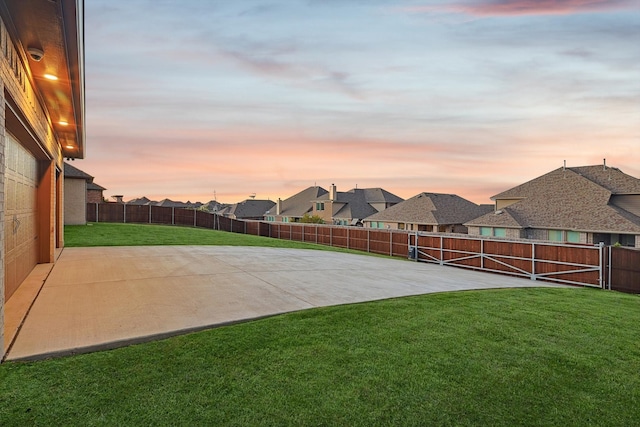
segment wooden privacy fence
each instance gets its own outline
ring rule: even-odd
[[[607,281],[609,289],[631,293],[640,294],[640,249],[636,249],[621,247],[609,247],[608,255],[607,270],[608,277]]]
[[[640,293],[640,250],[594,245],[564,244],[527,240],[508,240],[488,239],[470,236],[433,233],[419,233],[396,230],[386,230],[332,225],[235,220],[206,212],[190,209],[143,205],[132,205],[112,203],[88,203],[87,208],[87,222],[113,222],[181,225],[340,247],[391,256],[406,257],[418,261],[485,271],[559,283],[605,288],[627,292]]]
[[[420,261],[486,271],[566,284],[604,287],[604,255],[605,247],[601,245],[588,245],[558,244],[528,240],[524,241],[494,240],[473,237],[415,233],[410,238],[410,258]]]

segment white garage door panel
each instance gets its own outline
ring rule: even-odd
[[[37,233],[37,161],[12,135],[7,134],[5,150],[5,300],[8,300],[22,282],[28,275],[37,263],[38,246]]]

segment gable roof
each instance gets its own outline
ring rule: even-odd
[[[332,217],[343,219],[364,219],[378,212],[379,211],[371,205],[375,203],[398,203],[404,201],[400,197],[381,188],[371,188],[359,189],[355,188],[345,192],[336,192],[336,197],[333,201],[333,208]],[[328,201],[330,196],[328,192],[315,200],[320,201]]]
[[[107,189],[97,184],[91,182],[87,184],[87,190],[103,191]]]
[[[640,233],[640,217],[608,203],[613,194],[640,194],[640,180],[623,173],[618,169],[599,165],[571,168],[560,168],[492,197],[493,200],[508,199],[522,199],[496,212],[490,213],[470,221],[465,224],[475,226],[493,226],[519,228],[533,228],[564,229],[588,232]]]
[[[224,214],[233,215],[237,218],[252,218],[263,217],[265,213],[275,205],[275,202],[270,200],[248,199],[241,202],[233,204]]]
[[[152,201],[144,196],[140,198],[133,199],[127,202],[127,204],[136,205],[145,205],[151,203],[151,202]]]
[[[76,179],[83,179],[89,182],[93,181],[94,177],[79,169],[73,166],[68,163],[64,162],[64,174],[65,178]]]
[[[280,202],[281,206],[280,215],[287,217],[302,217],[313,210],[312,201],[329,192],[325,189],[318,186],[311,186]],[[277,205],[276,205],[267,211],[267,214],[272,215],[277,215],[276,209]]]
[[[486,213],[493,210],[493,205],[478,205],[459,196],[454,194],[430,193],[424,192],[388,208],[367,218],[366,221],[394,221],[428,225],[443,225],[462,224]]]

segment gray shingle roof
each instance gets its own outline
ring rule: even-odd
[[[66,178],[79,179],[84,179],[90,182],[92,181],[94,177],[79,169],[65,162],[64,165],[64,175]]]
[[[87,190],[91,190],[102,191],[106,190],[106,188],[94,183],[87,183]]]
[[[388,208],[367,218],[366,221],[393,221],[429,225],[445,225],[462,224],[485,213],[493,210],[493,205],[477,205],[459,196],[452,194],[430,193],[424,192]]]
[[[143,196],[144,197],[133,199],[127,202],[127,204],[136,205],[146,205],[151,203],[152,201],[149,199]],[[153,202],[153,204],[156,204],[158,202]]]
[[[333,205],[332,217],[340,219],[364,219],[378,212],[371,204],[376,203],[398,203],[404,200],[400,197],[381,188],[366,188],[364,189],[352,189],[346,192],[337,192]],[[329,200],[330,195],[327,193],[315,199],[319,201],[325,201]]]
[[[286,199],[281,201],[281,208],[280,215],[287,217],[302,217],[307,213],[311,212],[313,207],[312,205],[312,201],[323,195],[328,193],[326,189],[318,186],[313,186],[305,189]],[[268,215],[276,215],[276,206],[268,210]]]
[[[565,229],[589,232],[597,232],[640,233],[640,217],[615,206],[609,204],[612,194],[640,194],[640,180],[625,174],[615,168],[604,170],[603,165],[572,168],[560,168],[492,197],[493,200],[508,199],[523,199],[495,213],[490,213],[470,221],[465,224],[475,226],[492,226],[522,228]]]
[[[244,218],[254,218],[263,217],[265,213],[275,205],[276,203],[270,200],[248,199],[232,205],[226,214],[232,215],[239,219]]]

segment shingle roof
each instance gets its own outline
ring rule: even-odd
[[[127,202],[127,204],[136,205],[143,205],[150,204],[151,202],[151,200],[143,196],[144,197],[133,199]],[[158,203],[156,202],[152,203],[154,204]]]
[[[234,216],[239,219],[242,218],[252,218],[263,217],[265,213],[275,205],[275,202],[270,200],[248,199],[232,205],[231,206],[227,213]]]
[[[394,221],[430,225],[443,225],[462,224],[470,220],[493,210],[493,205],[477,205],[459,196],[452,194],[431,193],[423,192],[413,197],[366,218],[367,221]]]
[[[464,225],[526,228],[567,229],[588,232],[640,233],[640,217],[615,206],[609,204],[612,194],[640,194],[640,180],[625,174],[615,168],[609,168],[605,171],[602,165],[571,168],[560,168],[492,197],[496,200],[505,199],[523,199],[495,213],[490,213],[470,221]]]
[[[332,217],[340,219],[364,219],[378,212],[371,204],[374,203],[398,203],[404,200],[400,197],[381,188],[366,188],[364,189],[352,189],[346,192],[337,192],[333,205]],[[327,193],[315,199],[319,201],[325,201],[329,200],[330,195]]]
[[[95,183],[94,183],[87,183],[87,190],[92,190],[103,191],[107,189]]]
[[[284,200],[281,200],[281,208],[280,215],[288,217],[302,217],[307,213],[311,212],[313,207],[312,205],[312,201],[323,195],[328,193],[326,189],[318,186],[311,186]],[[276,206],[268,210],[268,215],[276,215]]]
[[[79,169],[65,162],[64,165],[64,175],[66,178],[79,179],[84,179],[88,181],[92,181],[94,177]]]

